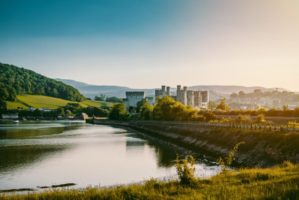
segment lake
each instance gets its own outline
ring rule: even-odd
[[[176,174],[175,165],[176,154],[182,155],[193,154],[198,160],[196,166],[198,176],[210,177],[219,171],[219,167],[209,161],[202,155],[191,153],[157,139],[150,138],[140,133],[110,126],[86,124],[82,122],[61,121],[45,122],[40,122],[21,122],[17,124],[0,124],[0,190],[27,188],[39,189],[37,187],[69,183],[75,183],[74,188],[80,188],[90,186],[107,186],[140,182],[152,178],[174,178]]]

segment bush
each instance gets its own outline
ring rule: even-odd
[[[114,120],[123,120],[127,119],[129,114],[128,113],[124,104],[120,103],[121,104],[115,104],[112,108],[109,114],[109,119]]]
[[[186,106],[179,102],[168,96],[158,99],[157,103],[154,107],[153,112],[153,119],[157,120],[178,121],[192,121],[201,120],[202,116],[199,115],[198,111],[192,108],[193,107]]]
[[[221,167],[224,172],[226,171],[228,167],[232,166],[233,162],[236,158],[236,153],[238,152],[240,144],[244,144],[244,142],[240,142],[238,143],[233,147],[234,148],[230,150],[227,155],[226,158],[222,158],[221,156],[218,160],[218,163]]]
[[[187,156],[185,159],[181,160],[177,157],[176,162],[176,167],[179,180],[182,185],[191,186],[195,184],[196,183],[195,170],[195,159],[191,156]]]
[[[152,105],[147,102],[144,102],[140,109],[140,118],[144,120],[148,120],[152,119],[153,107]]]

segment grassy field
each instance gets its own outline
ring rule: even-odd
[[[75,102],[62,99],[47,96],[37,95],[18,95],[16,99],[16,101],[12,102],[11,101],[7,101],[7,108],[8,110],[21,109],[28,109],[29,107],[36,108],[41,109],[39,108],[52,109],[56,109],[60,107],[66,106],[69,103],[77,103]],[[85,101],[79,102],[79,103],[81,107],[96,107],[107,106],[109,107],[113,105],[111,104],[113,103],[88,100],[83,100]]]
[[[108,102],[98,101],[86,100],[81,102],[80,101],[80,105],[83,107],[100,107],[104,106],[111,107],[113,106],[113,103]]]
[[[6,105],[8,110],[14,110],[21,109],[23,110],[28,109],[28,106],[25,105],[20,102],[15,101],[15,102],[10,101],[6,101]]]
[[[153,180],[148,181],[144,184],[113,187],[111,188],[87,188],[83,190],[50,190],[39,193],[31,193],[20,195],[0,195],[0,199],[7,200],[13,199],[17,200],[26,199],[96,199],[180,199],[227,199],[231,200],[238,199],[299,199],[299,166],[289,163],[285,163],[284,165],[272,168],[267,168],[263,169],[259,168],[253,169],[244,169],[223,173],[206,180],[197,180],[193,186],[184,186],[176,181],[172,181],[164,182]]]

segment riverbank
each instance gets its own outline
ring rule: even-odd
[[[209,179],[205,179],[197,180],[193,186],[184,186],[176,181],[170,181],[164,182],[153,180],[149,180],[143,184],[139,184],[106,188],[88,188],[81,190],[69,190],[65,189],[61,190],[50,190],[39,193],[33,193],[14,195],[0,195],[0,199],[6,200],[41,199],[79,199],[156,199],[240,199],[299,199],[299,166],[288,163],[284,163],[283,166],[261,169],[262,168],[248,169],[242,169],[219,174]]]
[[[271,130],[249,129],[245,129],[226,127],[219,127],[197,122],[174,122],[152,121],[121,121],[99,120],[93,120],[92,123],[119,126],[131,128],[161,139],[169,141],[190,149],[201,152],[204,154],[211,156],[216,160],[221,156],[225,156],[232,147],[239,142],[246,142],[241,145],[239,151],[235,164],[236,166],[257,167],[267,167],[279,164],[286,160],[289,160],[295,163],[299,162],[299,135],[298,131],[282,130]]]

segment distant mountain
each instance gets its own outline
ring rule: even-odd
[[[76,88],[84,95],[91,98],[94,98],[95,96],[103,94],[109,97],[114,96],[121,98],[125,98],[125,92],[128,91],[145,91],[145,95],[148,96],[154,96],[154,94],[155,88],[149,89],[135,89],[127,87],[119,86],[97,85],[86,84],[86,83],[76,81],[72,80],[62,79],[56,79],[63,82]],[[210,92],[210,99],[212,100],[216,100],[224,97],[229,98],[230,94],[234,93],[235,92],[243,91],[246,93],[252,92],[256,89],[260,89],[262,91],[267,91],[276,90],[272,88],[256,87],[234,86],[209,85],[196,85],[198,86],[193,86],[187,87],[194,90],[209,90]],[[176,88],[171,88],[171,92],[174,96],[176,92]],[[284,89],[279,89],[282,90]]]
[[[12,65],[0,63],[0,100],[9,100],[14,101],[17,95],[27,94],[38,95],[43,95],[60,98],[73,101],[80,101],[86,98],[76,89],[62,82],[52,79],[46,77],[33,71]]]

